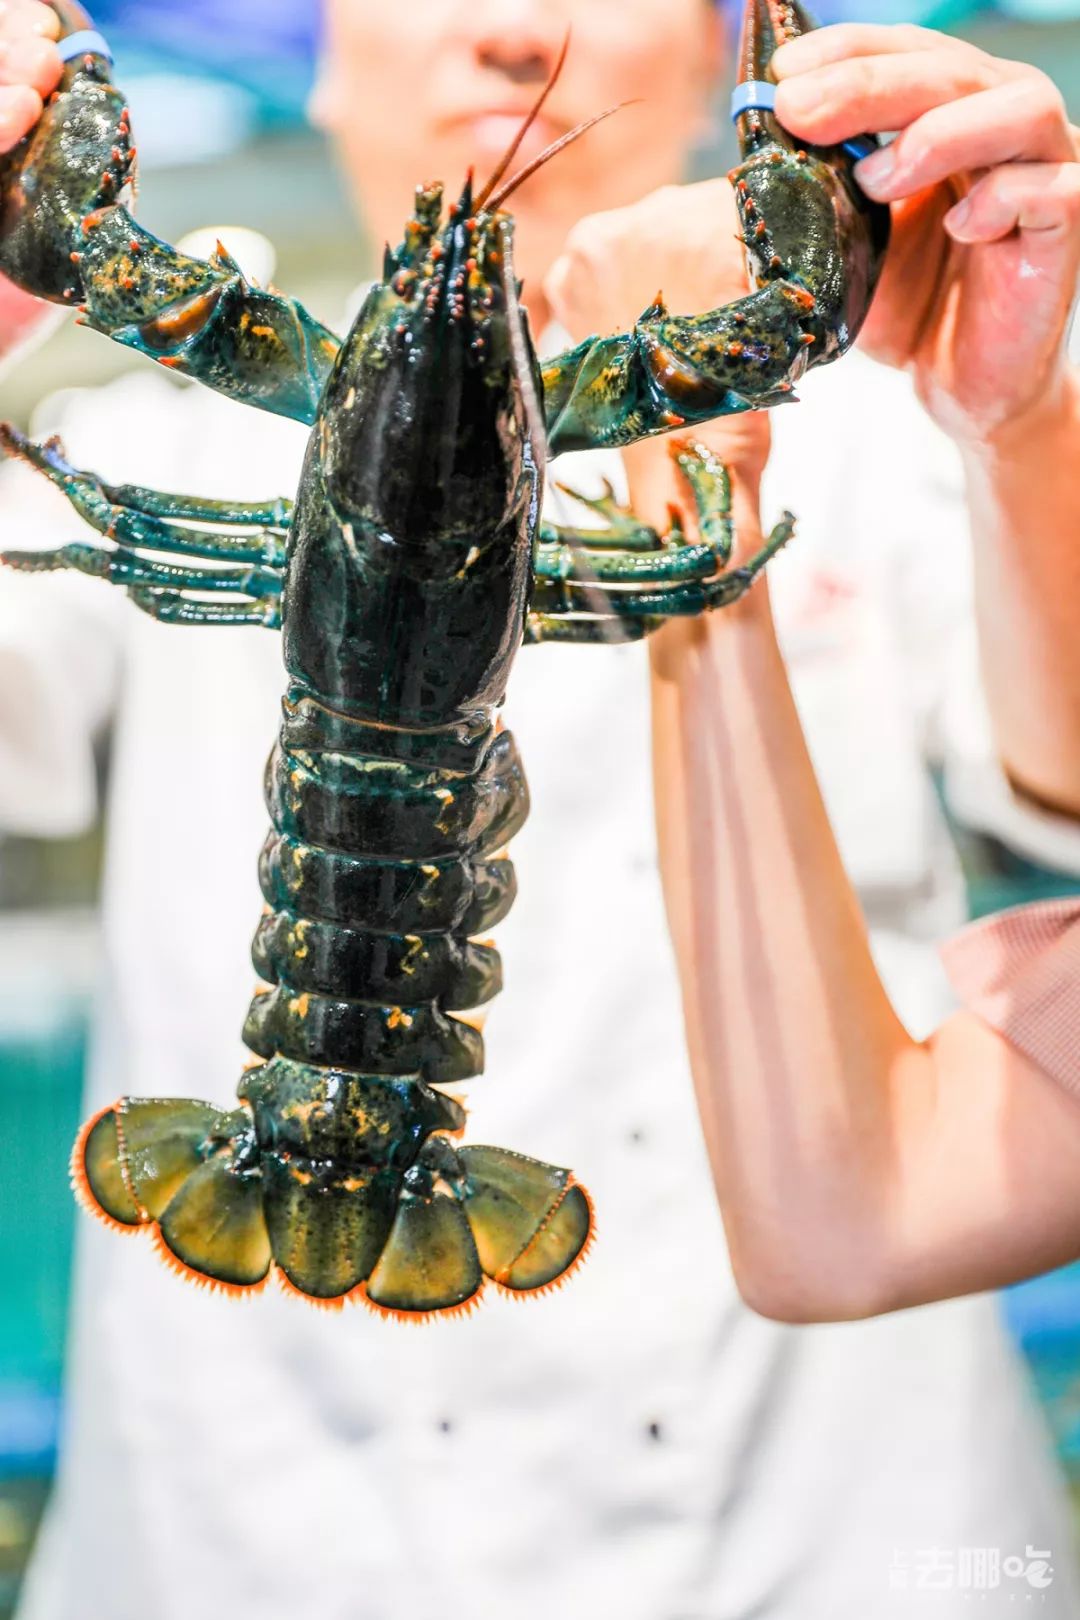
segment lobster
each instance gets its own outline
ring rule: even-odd
[[[36,445],[6,425],[0,445],[54,482],[102,539],[43,552],[7,550],[3,561],[21,571],[75,568],[124,588],[139,609],[168,624],[257,625],[281,630],[287,689],[264,787],[272,825],[258,864],[265,909],[251,949],[258,982],[243,1032],[253,1056],[232,1109],[180,1098],[123,1098],[84,1125],[73,1152],[73,1179],[84,1204],[119,1230],[149,1228],[168,1263],[207,1285],[248,1294],[270,1278],[325,1306],[356,1298],[379,1312],[412,1319],[470,1309],[488,1282],[518,1297],[560,1283],[585,1254],[594,1224],[588,1195],[568,1171],[495,1146],[460,1144],[466,1111],[451,1089],[483,1071],[483,1041],[473,1013],[500,990],[501,958],[486,934],[512,906],[516,877],[505,847],[528,815],[528,791],[513,737],[497,716],[521,644],[626,639],[739,599],[793,531],[787,514],[757,555],[735,568],[727,469],[690,437],[672,443],[698,522],[692,539],[675,513],[661,535],[607,497],[592,502],[599,528],[557,529],[540,519],[545,458],[562,450],[616,445],[788,400],[805,369],[836,359],[855,339],[874,292],[888,240],[888,211],[863,197],[852,176],[857,149],[799,150],[770,111],[768,64],[776,45],[812,25],[795,0],[747,0],[741,49],[739,130],[744,159],[733,174],[753,287],[740,301],[708,313],[676,317],[657,299],[626,334],[593,338],[539,365],[513,267],[513,219],[504,205],[535,164],[505,179],[521,136],[482,189],[469,180],[446,208],[439,184],[417,189],[414,211],[343,343],[288,296],[252,285],[221,246],[208,261],[184,256],[137,225],[128,208],[137,165],[128,112],[111,78],[107,47],[75,0],[57,0],[66,68],[34,131],[0,163],[0,269],[29,292],[78,308],[80,320],[144,355],[250,405],[312,424],[297,497],[236,504],[111,484],[70,464],[58,439]]]

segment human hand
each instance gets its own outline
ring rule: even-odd
[[[61,78],[63,67],[54,43],[58,36],[60,25],[58,16],[50,7],[35,0],[0,0],[0,154],[9,151],[31,130],[41,116],[45,97],[49,95]]]
[[[866,131],[901,131],[890,147],[865,159],[855,172],[866,193],[892,205],[894,234],[879,290],[860,341],[875,358],[911,371],[921,399],[938,424],[964,447],[1037,429],[1078,388],[1064,345],[1080,272],[1080,135],[1068,120],[1062,97],[1048,77],[1027,64],[999,60],[967,43],[921,27],[838,24],[781,46],[773,59],[779,119],[794,135],[816,144],[830,145]]]
[[[49,95],[61,78],[63,67],[54,43],[60,31],[59,17],[50,7],[35,0],[0,0],[0,155],[12,149],[30,132],[42,114],[45,97]],[[46,322],[50,312],[47,304],[22,292],[4,277],[0,275],[0,356],[8,356]]]
[[[629,206],[590,215],[576,223],[546,279],[543,291],[553,316],[575,342],[592,335],[628,331],[659,291],[674,314],[704,312],[745,296],[748,290],[746,264],[732,188],[725,179],[661,188]],[[757,411],[720,420],[693,431],[724,457],[738,483],[756,489],[769,454],[770,440],[767,413]],[[633,446],[625,455],[637,506],[645,520],[659,523],[664,513],[663,490],[669,500],[675,494],[666,438]]]

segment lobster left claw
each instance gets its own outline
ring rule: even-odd
[[[63,74],[33,130],[0,159],[0,272],[32,295],[80,310],[80,320],[127,347],[244,403],[304,422],[312,422],[340,343],[297,300],[254,286],[220,244],[208,261],[185,255],[138,224],[127,207],[134,202],[137,161],[128,108],[112,80],[108,47],[77,0],[50,0],[57,19]]]
[[[880,275],[890,234],[890,209],[867,198],[856,185],[853,165],[878,144],[872,136],[835,147],[802,149],[772,112],[776,85],[768,78],[774,50],[815,26],[796,0],[746,0],[735,106],[743,162],[731,172],[753,291],[728,306],[697,316],[671,316],[659,300],[647,309],[630,333],[606,339],[591,338],[550,361],[542,372],[550,454],[601,446],[621,446],[672,428],[790,401],[797,381],[808,368],[836,359],[852,345],[867,315]]]

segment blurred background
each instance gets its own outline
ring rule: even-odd
[[[95,912],[101,840],[99,828],[75,841],[0,840],[0,1092],[4,1103],[5,1152],[0,1211],[0,1620],[10,1614],[53,1469],[60,1408],[68,1282],[75,1212],[66,1181],[67,1154],[76,1128],[95,942]],[[318,48],[316,6],[299,0],[234,0],[227,9],[203,0],[97,0],[94,17],[110,38],[137,132],[143,185],[139,211],[144,224],[173,242],[200,225],[244,224],[265,234],[277,250],[275,281],[334,326],[366,260],[357,227],[320,138],[307,129],[303,113]],[[821,20],[917,21],[958,32],[1000,55],[1032,61],[1056,79],[1080,119],[1080,0],[1003,0],[985,7],[960,0],[818,0]],[[1009,1292],[1001,1305],[1023,1346],[1080,1504],[1080,1266]],[[3,414],[25,426],[40,400],[57,388],[100,384],[131,365],[123,350],[64,326],[3,380]],[[973,916],[1069,887],[1059,877],[1026,864],[987,840],[963,840]],[[718,86],[716,145],[698,156],[702,174],[726,160],[728,135]],[[107,772],[108,739],[103,740],[100,769]]]

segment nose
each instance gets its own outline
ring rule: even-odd
[[[565,33],[567,20],[562,6],[543,0],[473,0],[468,9],[475,56],[480,66],[520,85],[543,84],[549,77],[557,61]]]

